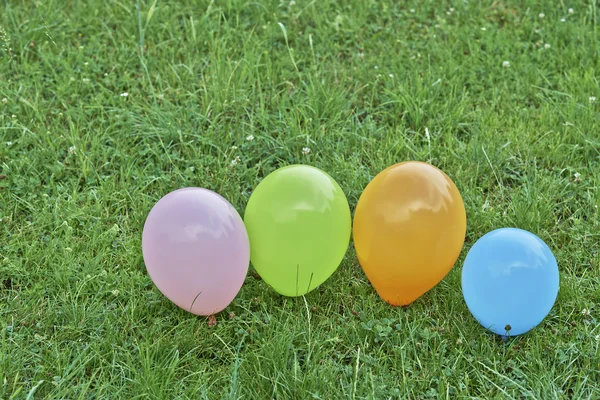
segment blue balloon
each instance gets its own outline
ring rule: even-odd
[[[547,245],[537,236],[527,231],[514,228],[501,228],[488,233],[479,239],[468,252],[462,271],[462,289],[464,298],[468,308],[477,321],[486,328],[499,335],[513,336],[525,333],[539,324],[547,315],[553,306],[559,291],[559,273],[556,259]]]

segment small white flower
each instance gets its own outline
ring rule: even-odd
[[[76,146],[70,146],[68,150],[70,154],[74,154],[76,150]]]
[[[311,151],[312,150],[308,147],[303,147],[302,150],[302,154],[304,155],[308,155]]]
[[[510,62],[508,61],[503,61],[502,66],[505,68],[509,68],[510,66]]]
[[[592,103],[596,102],[597,98],[594,96],[590,96],[588,99],[589,102]]]
[[[6,146],[10,146],[14,143],[12,141],[8,141],[4,144],[6,144]]]
[[[576,182],[580,182],[581,180],[581,174],[579,173],[575,173],[574,176],[574,178]]]
[[[83,44],[82,46],[81,44],[79,47],[80,50],[83,50],[84,48]]]
[[[86,276],[86,279],[90,279],[91,277],[90,273],[89,275],[88,273]]]
[[[374,67],[374,69],[378,69],[379,68],[376,64]]]
[[[90,81],[90,79],[88,78],[84,78],[83,77],[82,82],[87,83],[91,82]]]
[[[426,127],[425,130],[425,134],[428,140],[430,139],[430,135],[428,127]]]
[[[573,8],[569,8],[568,11],[569,14],[574,14],[574,9]]]
[[[394,76],[394,75],[390,73],[388,76],[391,78],[395,77]]]
[[[106,73],[105,71],[104,76],[107,77],[108,75],[107,71]]]
[[[540,18],[544,18],[545,16],[545,14],[543,13],[539,13],[538,17]]]
[[[544,43],[544,48],[547,49],[548,49],[552,46],[550,44],[546,43],[545,45]]]
[[[238,148],[239,147],[234,145],[232,146],[231,147],[232,150],[237,150]]]
[[[112,292],[112,293],[114,296],[118,296],[120,293],[121,292],[117,289],[114,289]]]
[[[600,334],[599,334],[594,337],[595,341],[600,342]]]
[[[129,93],[128,92],[124,92],[119,95],[122,97],[128,97]]]
[[[246,138],[247,141],[252,141],[254,140],[254,136],[251,134],[252,135],[248,135]]]
[[[454,8],[450,8],[449,10],[451,13],[455,11],[455,9]]]
[[[589,316],[591,315],[589,314],[591,314],[589,309],[585,308],[582,311],[582,315],[586,317]]]
[[[89,62],[84,62],[84,65],[87,66],[89,65]]]
[[[459,337],[456,341],[457,346],[458,345],[462,345],[463,342],[462,341]]]
[[[2,103],[5,104],[8,102],[7,98],[2,98]]]
[[[561,18],[560,21],[560,22],[564,22],[562,23],[566,22],[566,19],[565,18]]]
[[[231,161],[230,165],[231,167],[235,167],[237,164],[241,162],[241,158],[238,156],[237,156]]]
[[[294,0],[291,0],[289,4],[290,7],[294,6],[296,3]]]
[[[482,31],[486,31],[486,28],[484,27],[481,28]]]
[[[12,114],[11,116],[13,119],[17,117],[15,114]]]
[[[415,13],[415,9],[411,9],[409,10],[411,13]]]

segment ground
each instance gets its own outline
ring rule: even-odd
[[[8,399],[171,398],[315,399],[456,398],[600,398],[600,285],[599,280],[600,110],[598,9],[594,1],[468,1],[316,0],[84,1],[7,1],[0,14],[0,397]],[[329,172],[345,190],[352,210],[368,181],[386,166],[405,160],[425,160],[446,171],[461,191],[467,211],[467,239],[454,269],[440,284],[405,309],[389,306],[378,297],[359,266],[351,246],[339,270],[318,289],[301,298],[280,297],[251,270],[237,299],[212,322],[179,309],[162,296],[146,274],[141,252],[141,231],[147,213],[161,196],[183,186],[203,186],[225,195],[242,215],[251,191],[265,174],[291,163],[308,163]],[[528,334],[505,341],[482,328],[469,313],[460,290],[461,264],[474,241],[492,229],[509,226],[530,230],[542,238],[556,254],[561,276],[561,289],[554,308],[542,324]]]

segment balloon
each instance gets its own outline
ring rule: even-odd
[[[479,239],[468,252],[462,271],[462,288],[465,301],[470,311],[477,321],[486,328],[499,335],[513,336],[523,334],[538,325],[546,316],[554,305],[559,289],[559,273],[556,261],[549,247],[537,236],[524,230],[513,228],[501,228],[488,233]]]
[[[393,305],[408,305],[436,285],[450,270],[456,261],[463,246],[466,230],[466,216],[463,201],[455,185],[449,177],[436,167],[422,162],[411,161],[394,165],[379,173],[366,187],[359,200],[355,211],[353,232],[355,248],[359,262],[372,285],[383,299]]]
[[[279,293],[286,296],[298,296],[306,294],[320,285],[332,275],[341,262],[348,248],[351,230],[351,218],[348,202],[341,188],[328,174],[314,167],[303,165],[293,165],[275,170],[261,181],[252,194],[247,205],[244,218],[251,245],[251,261],[256,270],[266,283]]]
[[[249,241],[242,219],[230,203],[218,194],[204,188],[183,188],[170,193],[159,200],[149,213],[144,226],[142,237],[142,247],[144,260],[150,277],[161,292],[176,305],[196,315],[212,315],[222,310],[230,304],[240,290],[246,276],[249,264]]]

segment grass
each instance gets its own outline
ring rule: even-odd
[[[467,2],[350,0],[290,1],[261,0],[177,1],[7,1],[0,12],[0,317],[0,398],[246,399],[523,398],[600,398],[600,260],[599,256],[600,150],[600,41],[597,4],[589,0],[540,2],[529,0]],[[393,308],[378,298],[359,266],[351,247],[334,277],[303,298],[281,298],[252,272],[235,301],[218,316],[216,327],[172,305],[156,290],[144,269],[140,240],[145,217],[158,198],[179,187],[203,186],[224,194],[241,213],[253,188],[268,172],[293,163],[308,163],[329,172],[345,190],[353,209],[368,180],[387,166],[403,160],[425,160],[443,169],[456,183],[465,201],[469,225],[465,247],[453,271],[436,287],[407,308]],[[504,341],[482,329],[469,313],[460,292],[460,270],[465,254],[476,239],[492,229],[508,226],[531,230],[548,243],[558,259],[561,276],[559,299],[548,318],[531,333]]]

